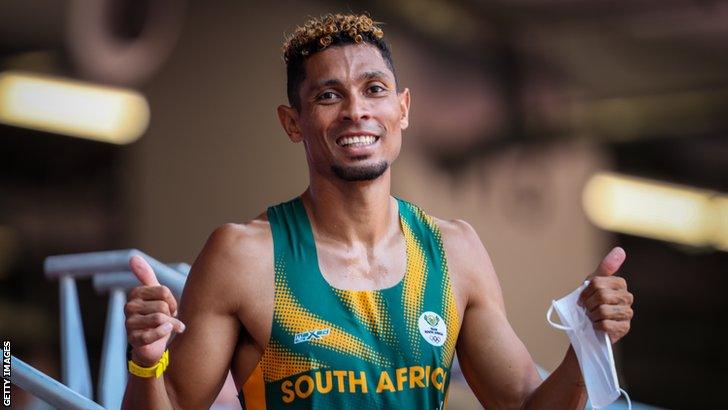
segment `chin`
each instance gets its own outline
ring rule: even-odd
[[[341,179],[348,182],[369,181],[377,179],[385,173],[389,167],[389,164],[385,161],[381,161],[373,164],[351,165],[347,166],[337,165],[332,165],[331,169],[334,174]]]

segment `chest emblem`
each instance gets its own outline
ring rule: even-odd
[[[434,312],[428,311],[421,314],[418,320],[418,325],[420,333],[425,340],[430,344],[434,346],[442,346],[447,338],[447,328],[443,319],[440,315]]]
[[[322,329],[314,330],[298,333],[294,337],[294,344],[297,344],[310,341],[311,340],[321,339],[330,333],[330,329]]]

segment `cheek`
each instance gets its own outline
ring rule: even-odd
[[[381,117],[384,121],[384,124],[389,132],[400,128],[401,114],[400,106],[396,100],[390,101],[381,108],[383,108]]]

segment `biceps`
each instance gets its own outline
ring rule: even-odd
[[[507,408],[520,407],[524,399],[541,383],[532,358],[508,322],[502,309],[496,306],[480,306],[467,309],[458,343],[458,356],[462,370],[470,386],[482,404],[499,408]]]
[[[170,345],[170,363],[167,380],[173,389],[177,402],[184,408],[209,408],[219,392],[226,378],[239,333],[239,322],[234,315],[214,312],[203,307],[190,307],[189,314],[181,314],[180,317],[187,326],[187,330],[182,334],[177,335]]]

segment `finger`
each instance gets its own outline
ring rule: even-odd
[[[593,278],[587,287],[582,292],[579,297],[578,302],[581,306],[590,305],[586,302],[592,300],[590,306],[593,307],[595,303],[613,303],[609,301],[601,298],[609,296],[615,291],[618,293],[627,293],[627,284],[625,278],[612,276],[613,277],[597,277]],[[626,295],[621,295],[627,300]]]
[[[626,306],[620,305],[608,305],[604,304],[598,306],[594,309],[587,312],[587,316],[594,322],[606,320],[612,320],[616,321],[631,320],[633,313],[632,309]]]
[[[132,271],[142,284],[148,286],[154,286],[159,285],[159,283],[154,272],[148,262],[141,257],[137,255],[134,256],[129,259],[129,265]]]
[[[135,314],[145,315],[155,313],[162,313],[171,316],[173,316],[170,311],[167,302],[159,300],[155,300],[147,301],[139,299],[133,299],[125,305],[125,314],[127,317]]]
[[[589,277],[604,276],[610,276],[617,272],[620,267],[626,259],[626,254],[624,250],[620,247],[615,247],[606,255],[597,268]]]
[[[598,306],[602,305],[631,306],[632,297],[629,292],[621,292],[606,290],[594,294],[583,302],[583,305],[588,312],[595,310]]]
[[[630,329],[630,321],[601,320],[603,321],[594,322],[593,325],[594,329],[603,331],[607,333],[612,341],[613,342],[619,339],[628,333]]]
[[[186,327],[180,320],[161,313],[151,313],[153,314],[141,315],[133,315],[128,318],[125,323],[127,330],[147,330],[156,328],[168,323],[172,326],[174,331],[178,333],[183,333]]]
[[[165,286],[158,285],[160,286],[145,286],[134,288],[130,294],[130,299],[140,299],[144,301],[156,301],[154,300],[162,301],[168,304],[168,309],[172,316],[176,316],[178,306],[176,300],[169,289]]]
[[[144,330],[136,330],[129,333],[129,343],[134,347],[139,347],[151,344],[169,335],[173,329],[173,325],[170,323],[165,323],[155,328]]]

